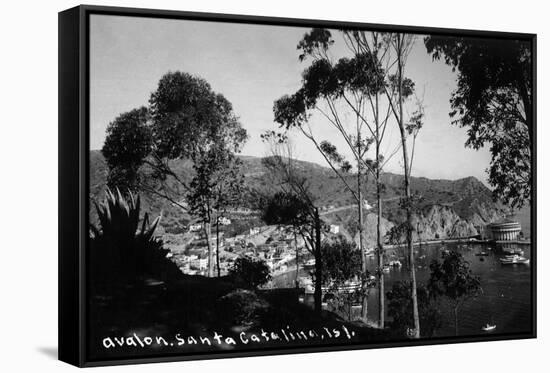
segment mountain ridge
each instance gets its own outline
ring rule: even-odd
[[[477,178],[471,176],[454,180],[411,177],[411,190],[415,197],[417,208],[415,216],[424,233],[422,238],[426,239],[471,236],[481,233],[480,228],[507,215],[508,211],[503,205],[493,200],[492,192]],[[339,214],[324,214],[328,223],[340,223],[350,236],[356,239],[356,232],[352,229],[353,215],[357,216],[357,210],[353,208],[356,202],[343,183],[331,169],[312,162],[296,160],[298,171],[308,180],[310,190],[320,208],[325,211],[344,206],[350,206],[349,210],[345,210]],[[384,186],[382,216],[386,223],[386,230],[404,220],[404,214],[399,206],[404,176],[392,173],[382,173],[381,178]],[[165,228],[174,230],[178,226],[185,226],[191,218],[170,204],[143,195],[143,207],[153,215],[163,214],[162,224]],[[261,157],[247,156],[239,156],[242,161],[245,172],[245,182],[248,187],[266,192],[272,192],[276,189],[268,179]],[[105,160],[99,151],[90,151],[90,198],[96,201],[101,199],[105,189],[108,170]],[[374,181],[371,177],[367,179],[364,196],[371,205],[375,205]],[[192,173],[191,165],[183,160],[176,161],[174,167],[183,173]],[[356,185],[356,175],[350,174],[343,177],[352,185]],[[375,207],[372,210],[365,212],[366,216],[378,214]],[[368,240],[372,238],[370,234]]]

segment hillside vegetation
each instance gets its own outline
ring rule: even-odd
[[[416,196],[418,212],[415,217],[422,239],[428,239],[472,236],[480,233],[479,228],[491,222],[497,221],[505,217],[508,211],[502,204],[494,201],[490,190],[473,176],[457,180],[431,179],[413,176],[411,185],[413,194]],[[311,162],[297,161],[298,169],[308,181],[310,189],[316,199],[316,203],[324,211],[323,218],[328,223],[341,225],[342,233],[356,240],[356,231],[352,225],[357,214],[352,197],[346,190],[342,182],[330,169]],[[383,204],[384,231],[388,230],[396,223],[402,221],[403,217],[399,204],[404,176],[390,173],[383,173],[382,180],[384,185]],[[192,218],[167,202],[143,195],[143,209],[154,215],[162,213],[161,227],[168,233],[178,233],[184,231]],[[249,156],[240,156],[243,163],[247,188],[265,193],[276,189],[265,173],[262,158]],[[99,151],[90,151],[90,199],[95,200],[100,199],[105,189],[108,169],[104,159]],[[366,211],[366,229],[365,234],[369,243],[375,235],[375,222],[376,208]],[[365,197],[371,205],[375,206],[374,183],[371,177],[367,182]],[[182,160],[174,164],[174,169],[182,175],[192,175],[190,164]],[[257,219],[252,219],[247,223],[242,223],[242,229],[261,222]],[[253,207],[253,202],[243,199],[243,207]],[[351,174],[346,176],[353,185],[355,175]]]

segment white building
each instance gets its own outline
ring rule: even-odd
[[[370,206],[367,200],[365,200],[367,199],[363,200],[363,206],[365,210],[369,210],[373,208],[372,207],[371,204]]]
[[[517,222],[509,220],[504,220],[506,221],[490,224],[488,227],[490,230],[492,238],[497,241],[510,241],[517,240],[521,229],[521,225]]]
[[[196,232],[201,230],[202,226],[201,224],[191,224],[189,227],[189,231],[192,232]]]
[[[231,224],[231,220],[229,218],[223,217],[222,217],[218,218],[218,220],[219,224],[223,225],[227,225]]]
[[[332,225],[331,223],[330,228],[330,233],[334,234],[338,234],[340,230],[339,231],[339,226],[337,225]]]
[[[205,270],[207,267],[208,263],[208,259],[206,258],[202,259],[196,259],[191,261],[190,266],[199,270]]]

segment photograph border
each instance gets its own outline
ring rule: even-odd
[[[58,300],[59,360],[82,367],[242,357],[397,347],[523,339],[536,338],[536,310],[537,306],[536,287],[537,268],[536,203],[537,199],[536,188],[537,175],[536,168],[536,102],[537,96],[536,73],[536,34],[394,25],[339,21],[270,17],[149,9],[83,5],[59,13],[59,62],[58,79],[59,89],[59,154],[59,203]],[[243,352],[211,352],[175,355],[165,355],[116,359],[92,360],[87,359],[86,259],[89,217],[89,147],[90,79],[89,72],[90,52],[90,15],[105,15],[235,23],[278,26],[341,28],[365,29],[371,31],[393,31],[407,33],[453,36],[484,37],[530,41],[532,49],[532,73],[533,119],[531,149],[532,190],[531,203],[531,307],[532,311],[531,332],[457,337],[446,337],[373,343],[354,343],[345,345],[277,348],[267,348]]]

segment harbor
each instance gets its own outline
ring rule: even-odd
[[[514,253],[522,251],[521,257],[531,260],[531,246],[526,242],[500,244],[485,242],[447,242],[443,243],[422,244],[415,247],[416,274],[418,283],[425,283],[430,277],[430,262],[440,259],[443,250],[452,250],[460,252],[469,263],[473,274],[480,277],[482,290],[482,294],[461,306],[459,336],[480,335],[487,333],[500,333],[504,334],[524,332],[530,330],[532,321],[531,298],[531,269],[529,263],[512,263],[508,265],[501,262]],[[397,259],[402,265],[389,266],[384,273],[386,291],[390,290],[395,282],[408,280],[409,274],[406,256],[406,247],[395,247],[386,249],[386,262]],[[273,287],[294,287],[296,274],[295,268],[273,277]],[[450,310],[443,309],[443,326],[436,332],[436,336],[454,336],[455,332]],[[378,296],[377,287],[369,291],[368,304],[368,312],[369,322],[377,322],[378,312],[377,300]],[[374,256],[367,256],[369,271],[374,272],[376,264]],[[301,268],[298,276],[303,279],[310,277],[309,270]],[[303,302],[310,303],[314,300],[311,294],[306,294]],[[496,328],[486,330],[487,324]],[[358,306],[355,311],[359,312]]]

